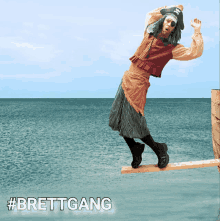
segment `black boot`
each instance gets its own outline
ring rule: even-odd
[[[128,145],[132,154],[133,160],[131,164],[132,168],[138,168],[138,167],[142,161],[142,154],[144,151],[144,149],[145,145],[138,142],[135,142],[133,138],[131,138],[123,137]]]
[[[144,151],[144,149],[145,145],[138,142],[137,143],[137,144],[130,148],[133,158],[133,160],[131,164],[132,168],[138,168],[138,167],[142,161],[142,154]]]
[[[159,168],[163,168],[166,167],[169,162],[169,155],[167,153],[168,149],[166,144],[165,143],[161,143],[155,142],[151,136],[152,135],[148,135],[141,139],[141,140],[149,146],[150,146],[153,151],[154,151],[158,158],[158,166]]]

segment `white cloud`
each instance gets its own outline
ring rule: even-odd
[[[10,49],[15,50],[16,54],[12,54],[14,55],[12,56],[16,58],[16,62],[25,63],[29,62],[30,61],[38,62],[42,62],[44,63],[49,62],[59,54],[64,52],[64,50],[58,50],[52,45],[46,44],[48,45],[42,45],[42,44],[39,46],[35,44],[25,43],[17,43],[24,41],[21,37],[0,37],[0,48]],[[10,62],[14,64],[14,61]],[[43,35],[40,36],[43,37]]]
[[[129,49],[130,49],[127,43],[125,46],[124,42],[117,42],[109,40],[104,40],[103,43],[103,45],[101,49],[104,52],[108,53],[113,60],[118,60],[122,61],[128,58],[130,54]]]
[[[64,16],[59,16],[51,14],[41,14],[37,15],[42,19],[45,19],[56,20],[68,22],[83,26],[87,25],[91,26],[95,26],[110,25],[112,24],[111,19],[97,19],[93,17],[82,17]]]
[[[109,74],[109,73],[103,70],[96,70],[95,73],[105,74]]]
[[[102,45],[101,50],[102,51],[109,54],[112,60],[117,63],[119,61],[120,65],[122,63],[128,63],[130,58],[139,46],[142,40],[143,39],[139,37],[135,37],[139,35],[133,35],[133,30],[129,31],[120,31],[120,36],[119,41],[105,40],[104,40]]]
[[[88,27],[82,27],[76,31],[72,25],[87,26],[85,25],[93,26],[91,35],[96,32],[99,33],[100,27],[94,27],[102,25],[112,25],[112,22],[117,22],[110,16],[104,18],[103,13],[97,14],[93,13],[89,14],[83,10],[79,9],[80,14],[73,13],[73,11],[59,10],[56,11],[57,8],[48,8],[40,6],[27,14],[27,10],[25,10],[21,17],[17,16],[20,24],[24,24],[20,27],[10,27],[11,30],[18,28],[24,38],[20,37],[10,37],[0,38],[0,48],[13,49],[8,51],[9,56],[12,51],[17,63],[29,64],[34,63],[40,66],[46,65],[54,67],[58,61],[64,59],[69,63],[62,66],[70,66],[74,67],[87,66],[91,65],[94,60],[98,60],[99,57],[107,54],[116,63],[123,64],[121,63],[130,64],[129,57],[131,57],[140,44],[143,38],[143,31],[141,27],[144,27],[144,16],[143,21],[139,20],[143,25],[136,31],[135,26],[132,22],[132,17],[128,17],[129,22],[123,26],[117,23],[121,28],[115,27],[111,33],[107,35],[97,34],[97,37],[93,42],[88,34],[84,34]],[[201,16],[202,24],[202,32],[208,36],[204,36],[205,49],[206,51],[209,45],[219,44],[217,38],[219,33],[217,28],[208,29],[211,27],[217,27],[220,23],[215,19],[219,16],[217,12],[202,12],[197,8],[192,8],[189,4],[188,7],[184,5],[184,16],[185,26],[189,31],[186,37],[182,38],[184,46],[190,46],[192,41],[191,34],[193,34],[193,29],[190,25],[190,19]],[[175,60],[170,61],[167,65],[175,69],[177,73],[184,75],[190,68],[198,65],[198,59],[190,61],[175,61],[178,63],[170,63]],[[86,51],[91,61],[84,62],[82,54]],[[107,36],[108,39],[102,42],[101,51],[98,49],[103,36]],[[110,74],[102,70],[98,70],[94,73],[101,74]],[[129,12],[125,12],[124,9],[120,12],[127,13],[122,15],[125,19]],[[59,23],[59,32],[56,31],[57,23]],[[46,23],[45,20],[40,20],[40,18],[45,19],[51,23]],[[15,17],[10,16],[11,19],[15,20]],[[49,44],[43,39],[48,39]],[[60,23],[64,25],[62,30]],[[211,29],[214,33],[208,33]],[[41,77],[46,75],[35,75]],[[121,16],[116,19],[121,20]],[[24,21],[34,21],[32,22],[22,22]],[[50,29],[50,33],[45,31]],[[61,53],[65,50],[65,55]],[[91,41],[91,43],[86,44],[87,42]],[[129,31],[131,27],[134,29]],[[74,53],[70,52],[74,49]],[[24,77],[26,75],[18,75]],[[28,38],[28,35],[33,37]],[[47,61],[51,63],[46,64]],[[59,54],[63,55],[58,57]],[[120,30],[126,30],[123,32]],[[119,34],[121,35],[115,38]]]
[[[204,35],[202,34],[203,39],[204,43],[204,51],[210,49],[210,47],[214,47],[219,44],[219,41],[217,37],[218,37],[218,32],[213,32],[215,33],[211,33],[210,36]],[[192,37],[193,33],[190,37],[189,35],[187,36],[181,37],[181,39],[179,43],[184,45],[186,47],[191,47],[191,44],[193,41]]]
[[[219,46],[219,39],[217,37],[213,38],[209,36],[212,36],[214,35],[212,34],[213,35],[207,36],[203,36],[204,44],[204,51],[209,49],[211,48],[215,48],[218,44]]]
[[[26,79],[50,79],[54,77],[60,76],[64,72],[71,72],[72,68],[67,65],[63,65],[59,63],[54,64],[52,68],[50,64],[45,63],[45,64],[38,65],[42,68],[40,69],[46,69],[51,68],[56,69],[53,71],[49,71],[45,70],[45,73],[41,74],[35,73],[34,69],[27,74],[20,74],[19,72],[16,74],[0,74],[0,78],[8,79],[12,78],[14,79],[16,78],[21,79],[22,77],[23,81]],[[9,64],[9,62],[0,62],[0,64]],[[62,81],[64,82],[67,80],[68,83],[68,78],[63,78]],[[22,62],[18,62],[16,63],[22,64]],[[58,81],[60,82],[60,78]],[[66,73],[63,75],[65,76]]]
[[[202,24],[203,26],[208,28],[211,27],[219,27],[219,18],[218,20],[214,20],[218,15],[215,15],[215,18],[214,17],[212,21],[205,22]]]
[[[47,39],[47,36],[43,33],[39,33],[38,35],[40,38]]]
[[[198,59],[196,59],[185,61],[181,61],[173,59],[172,59],[167,63],[166,67],[172,67],[180,69],[191,67],[195,67],[199,65],[202,62]]]
[[[169,61],[165,67],[169,69],[164,72],[164,75],[172,75],[180,77],[188,77],[188,73],[191,72],[193,72],[194,67],[195,67],[199,66],[202,62],[199,58],[197,59],[195,59],[187,61],[180,61],[172,59]]]
[[[219,27],[219,12],[217,8],[215,12],[213,8],[213,11],[201,11],[198,6],[193,8],[189,3],[185,6],[184,5],[183,17],[184,15],[184,24],[185,22],[186,26],[191,27],[190,22],[190,21],[195,19],[196,18],[200,20],[201,20],[202,24],[201,28]],[[185,11],[188,13],[184,13]]]
[[[88,41],[88,39],[79,37],[77,36],[75,36],[73,37],[80,41]]]
[[[31,22],[23,22],[23,24],[24,26],[33,28],[33,23]]]
[[[20,37],[0,37],[0,48],[9,48],[13,49],[15,48],[14,44],[10,43],[16,41],[20,41],[24,40]]]
[[[20,32],[24,34],[29,36],[32,35],[33,35],[33,33],[25,29],[26,30],[21,30]]]
[[[184,45],[186,47],[190,47],[193,40],[191,37],[193,35],[186,35],[188,36],[181,37],[181,38],[179,43]]]
[[[36,26],[39,28],[37,29],[42,30],[49,30],[49,27],[43,24],[40,24]]]
[[[204,44],[210,42],[215,42],[215,39],[208,36],[203,36]],[[217,43],[218,43],[218,42],[217,41]]]
[[[183,69],[178,69],[177,73],[176,71],[174,75],[178,77],[184,78],[182,77],[188,77],[189,70]],[[166,73],[165,75],[167,75]]]
[[[38,48],[45,48],[43,47],[35,47],[32,45],[28,43],[20,43],[10,42],[16,45],[18,47],[26,47],[30,48],[34,50]]]
[[[52,77],[59,76],[60,74],[55,75],[54,72],[50,72],[52,73],[42,74],[36,74],[32,73],[28,74],[22,74],[10,75],[6,75],[0,74],[0,78],[5,78],[3,79],[12,78],[14,79],[19,78],[37,78],[44,79],[48,79]]]

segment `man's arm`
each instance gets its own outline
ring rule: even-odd
[[[193,40],[191,44],[191,47],[185,47],[181,44],[177,45],[173,50],[172,53],[174,58],[172,59],[185,61],[194,59],[199,57],[202,55],[204,48],[204,44],[203,40],[202,35],[200,32],[201,28],[201,21],[197,19],[194,19],[194,22],[191,21],[191,25],[194,29],[194,33],[192,37]]]

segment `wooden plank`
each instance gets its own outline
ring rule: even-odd
[[[148,165],[143,165],[136,169],[134,169],[130,166],[123,166],[121,172],[123,174],[137,173],[152,172],[167,171],[172,170],[189,169],[196,168],[211,167],[216,166],[220,166],[220,159],[211,159],[211,160],[193,161],[176,163],[172,163],[168,164],[166,168],[161,169],[156,165],[152,164]]]

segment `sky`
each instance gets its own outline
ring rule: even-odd
[[[0,0],[0,25],[1,29],[0,36],[0,98],[114,98],[125,71],[129,69],[131,63],[129,59],[136,51],[143,39],[146,14],[159,7],[175,5],[184,5],[183,15],[185,28],[182,32],[182,37],[179,43],[186,47],[190,47],[194,30],[189,21],[197,18],[202,21],[201,31],[204,42],[204,50],[201,57],[188,61],[178,61],[173,59],[164,67],[161,78],[150,77],[150,87],[147,94],[147,98],[210,98],[212,89],[220,89],[219,77],[219,0],[210,1],[190,0],[175,1],[171,0],[164,1],[160,0],[155,1],[141,0],[113,0],[109,1],[97,0],[83,0],[79,1],[73,0],[31,0],[7,1]]]

